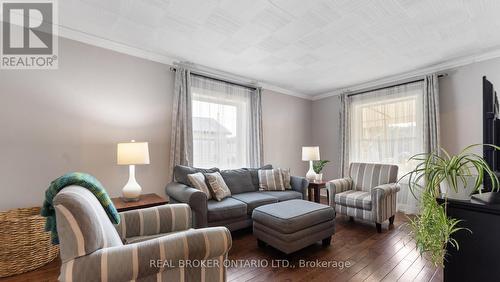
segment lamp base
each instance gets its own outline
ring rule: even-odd
[[[310,161],[310,166],[308,172],[306,174],[306,179],[309,181],[314,181],[316,177],[316,174],[313,169],[313,161]]]
[[[142,190],[141,186],[138,184],[135,178],[135,166],[130,164],[129,169],[130,167],[129,174],[129,179],[127,183],[122,190],[122,198],[125,201],[132,202],[137,201],[141,198],[140,197]]]

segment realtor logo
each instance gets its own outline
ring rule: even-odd
[[[57,25],[56,0],[31,1],[27,2],[19,1],[11,1],[5,0],[1,2],[2,27],[0,68],[5,69],[56,69],[58,66],[57,47]]]

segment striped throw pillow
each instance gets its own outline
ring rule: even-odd
[[[191,185],[195,188],[201,191],[207,195],[208,200],[212,199],[212,196],[208,187],[205,181],[205,176],[200,172],[192,174],[188,174],[187,177]]]
[[[220,201],[225,198],[231,196],[231,193],[222,176],[219,172],[215,172],[213,173],[208,173],[204,174],[215,199],[218,201]]]
[[[285,189],[289,190],[293,189],[291,187],[291,178],[290,169],[281,169],[283,181],[284,183]]]
[[[262,170],[258,170],[259,180],[259,189],[263,191],[283,191],[286,189],[291,189],[290,180],[290,174],[289,170],[282,169],[276,168],[278,169]]]

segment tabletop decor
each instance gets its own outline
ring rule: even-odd
[[[129,179],[127,183],[122,189],[123,201],[138,201],[140,197],[142,189],[140,185],[137,182],[135,176],[135,165],[149,164],[150,162],[148,143],[146,142],[136,142],[133,140],[129,143],[119,143],[117,147],[117,165],[129,165]]]

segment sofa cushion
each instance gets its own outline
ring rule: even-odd
[[[248,214],[252,214],[253,209],[260,206],[264,205],[278,202],[277,198],[265,194],[261,192],[247,192],[249,193],[244,193],[233,195],[231,196],[234,198],[246,204],[247,204],[247,210]]]
[[[208,173],[219,172],[219,168],[213,168],[207,169],[191,167],[190,166],[176,165],[174,168],[174,175],[175,181],[189,186],[191,185],[187,176],[189,174],[193,174],[199,172],[204,173]]]
[[[256,208],[253,212],[252,219],[257,222],[281,233],[288,234],[296,232],[327,221],[334,221],[335,213],[332,207],[318,203],[302,200],[291,200],[269,205],[267,205]]]
[[[245,169],[233,169],[229,170],[223,170],[220,172],[224,180],[228,187],[231,191],[231,194],[236,194],[248,192],[255,192],[256,190],[253,184],[251,172]]]
[[[371,210],[372,208],[371,192],[359,191],[353,190],[350,190],[335,194],[335,203],[339,205],[367,210]]]
[[[225,220],[237,218],[247,215],[247,205],[240,201],[230,197],[224,199],[221,201],[211,200],[207,201],[207,216],[208,222],[220,221]]]
[[[264,191],[260,192],[260,193],[274,197],[280,202],[295,199],[302,199],[302,193],[295,191],[288,190],[284,191]]]
[[[273,166],[269,164],[264,166],[260,168],[244,168],[242,169],[247,170],[251,173],[252,181],[254,188],[255,191],[259,190],[259,180],[258,171],[262,169],[272,169],[273,167]]]

